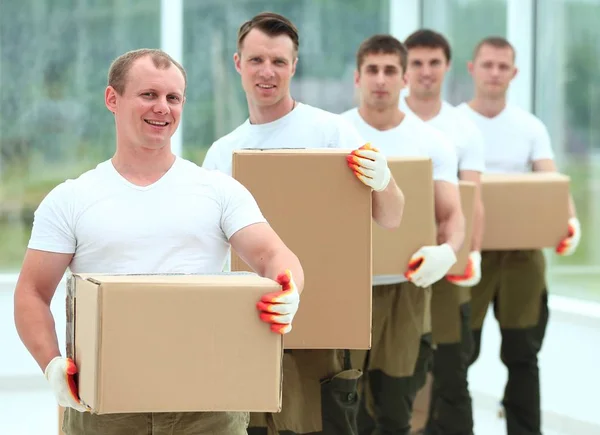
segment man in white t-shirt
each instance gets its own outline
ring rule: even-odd
[[[477,360],[480,350],[481,330],[488,307],[492,301],[502,334],[502,361],[508,370],[508,379],[502,404],[505,410],[508,435],[541,435],[539,371],[537,357],[542,345],[548,319],[547,288],[545,277],[545,260],[541,250],[526,251],[483,251],[482,256],[482,278],[479,284],[472,288],[472,306],[475,347],[473,361]],[[484,135],[486,173],[520,173],[534,171],[556,171],[548,131],[541,121],[532,114],[506,101],[506,94],[511,81],[517,73],[514,49],[506,39],[497,37],[485,38],[478,44],[468,68],[474,82],[475,96],[470,102],[461,104],[458,108],[474,121]],[[570,219],[565,224],[565,238],[556,249],[560,255],[570,255],[575,251],[581,236],[580,226],[572,199],[569,206]]]
[[[185,99],[186,77],[184,69],[167,54],[160,50],[143,49],[125,53],[111,64],[105,95],[105,106],[114,114],[116,130],[116,151],[113,157],[75,179],[65,181],[50,192],[36,210],[31,237],[15,292],[15,322],[20,337],[43,371],[60,405],[66,408],[63,427],[65,434],[114,435],[120,434],[137,435],[147,434],[149,421],[166,433],[189,434],[246,434],[248,412],[205,413],[201,412],[180,413],[92,414],[78,396],[74,378],[77,368],[72,360],[61,356],[50,306],[56,287],[67,269],[74,273],[105,273],[110,274],[217,273],[221,271],[230,245],[240,252],[259,275],[275,279],[282,284],[282,292],[263,296],[258,315],[276,334],[289,332],[303,286],[303,271],[298,260],[266,222],[254,199],[244,187],[229,176],[203,169],[174,155],[171,150],[171,138],[179,124]]]
[[[451,50],[449,43],[443,35],[428,29],[421,29],[408,36],[404,43],[408,51],[407,80],[410,91],[409,95],[401,98],[400,109],[415,115],[438,130],[453,143],[457,154],[459,179],[475,183],[476,189],[475,214],[472,239],[470,249],[469,262],[463,274],[458,276],[449,276],[433,285],[431,306],[433,342],[435,346],[432,369],[433,379],[428,419],[425,434],[473,435],[472,405],[468,387],[467,372],[473,349],[471,326],[470,288],[481,280],[480,253],[483,230],[483,206],[480,193],[480,176],[485,166],[483,136],[471,120],[441,98],[441,90],[445,75],[450,68]]]
[[[289,84],[294,74],[298,58],[298,33],[293,23],[281,15],[263,12],[244,23],[238,31],[238,49],[234,56],[235,67],[240,74],[248,104],[249,118],[232,132],[213,143],[206,155],[203,167],[231,173],[233,150],[253,148],[338,148],[352,150],[348,164],[362,182],[373,188],[373,218],[380,225],[387,228],[399,227],[403,208],[403,197],[391,175],[384,155],[366,146],[354,128],[340,116],[296,101],[290,95]],[[266,435],[268,426],[286,434],[308,434],[347,435],[356,433],[357,387],[360,371],[352,369],[349,350],[288,350],[284,356],[283,404],[281,412],[274,414],[252,413],[248,434],[253,435]]]
[[[406,114],[399,109],[400,93],[405,84],[407,53],[403,44],[391,35],[374,35],[363,42],[357,51],[357,68],[355,82],[359,92],[360,106],[342,114],[356,126],[360,134],[388,157],[417,156],[432,158],[433,168],[436,219],[438,226],[438,245],[421,247],[413,256],[404,276],[374,276],[373,281],[373,322],[371,351],[353,351],[353,356],[364,369],[363,381],[365,394],[361,399],[362,406],[358,421],[359,433],[365,435],[374,433],[409,434],[413,403],[417,392],[424,384],[431,358],[431,325],[429,309],[431,285],[443,278],[456,261],[456,255],[464,241],[464,219],[461,208],[457,176],[457,159],[454,147],[443,135],[414,115]],[[423,261],[415,271],[412,263],[417,260]]]

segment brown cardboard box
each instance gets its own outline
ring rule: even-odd
[[[403,275],[406,271],[410,259],[417,250],[426,245],[435,245],[437,230],[435,222],[434,189],[431,158],[409,157],[396,158],[390,157],[387,162],[392,174],[405,197],[405,204],[401,226],[395,230],[386,230],[373,223],[373,275]]]
[[[482,198],[484,206],[485,222],[482,250],[521,250],[545,248],[554,248],[567,233],[569,194],[569,177],[562,174],[537,172],[522,174],[482,174]]]
[[[457,255],[457,261],[449,271],[449,274],[463,274],[468,263],[469,254],[471,250],[471,246],[473,235],[473,229],[475,206],[476,183],[462,180],[459,182],[459,186],[461,201],[461,206],[465,222],[465,235],[463,244]]]
[[[79,370],[78,384],[80,397],[97,414],[151,412],[220,411],[279,411],[281,407],[282,357],[282,337],[272,332],[267,324],[260,321],[255,304],[263,294],[281,289],[276,282],[253,274],[109,276],[79,274],[68,280],[68,296],[75,313],[68,314],[68,354],[74,350],[74,357]],[[74,347],[70,344],[74,333]]]
[[[346,159],[348,151],[332,149],[280,149],[276,150],[246,150],[233,152],[233,176],[249,189],[257,201],[266,219],[286,244],[299,258],[304,269],[305,283],[298,312],[294,319],[293,329],[284,339],[285,349],[369,349],[371,341],[371,292],[372,268],[371,245],[371,190],[357,179],[348,167]],[[249,270],[248,266],[232,251],[232,270]]]

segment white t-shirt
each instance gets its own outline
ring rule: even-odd
[[[521,173],[530,172],[534,161],[554,158],[547,129],[541,121],[531,113],[511,104],[507,104],[503,111],[493,118],[486,117],[473,110],[467,103],[462,103],[457,109],[468,115],[475,123],[484,136],[485,170],[490,173]]]
[[[142,274],[148,273],[217,273],[222,271],[229,247],[229,238],[242,228],[265,220],[253,197],[240,183],[225,174],[206,170],[184,159],[178,157],[165,175],[151,185],[143,187],[134,185],[120,175],[109,160],[73,180],[67,180],[53,189],[42,201],[35,213],[33,228],[28,247],[36,250],[75,254],[69,268],[74,273]]]
[[[485,167],[484,146],[484,139],[482,134],[474,123],[463,113],[456,108],[445,101],[442,101],[440,112],[433,118],[425,122],[441,132],[447,138],[452,142],[456,149],[458,161],[458,169],[471,171],[484,172]],[[404,112],[417,116],[410,108],[406,102],[406,97],[400,98],[400,109]]]
[[[402,122],[396,127],[385,131],[381,131],[367,124],[360,115],[356,107],[341,114],[355,126],[363,138],[371,143],[387,157],[422,157],[431,158],[433,167],[433,179],[439,182],[443,181],[458,185],[458,173],[456,152],[452,144],[438,131],[413,115],[407,114]],[[381,285],[399,283],[407,280],[403,275],[375,275],[373,279],[373,285]]]
[[[232,132],[214,142],[207,152],[205,159],[202,166],[207,169],[217,169],[229,175],[232,173],[232,160],[233,152],[240,149],[315,148],[336,148],[352,150],[364,145],[361,137],[353,127],[339,115],[302,103],[298,103],[295,109],[283,117],[273,122],[262,124],[252,124],[247,120]]]

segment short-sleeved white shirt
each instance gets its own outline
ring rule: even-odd
[[[545,159],[553,159],[554,155],[551,147],[549,134],[543,123],[532,114],[512,104],[507,104],[503,111],[492,118],[485,117],[472,109],[466,102],[456,107],[476,123],[484,138],[485,170],[490,173],[523,173],[531,171],[533,162]]]
[[[74,273],[117,273],[132,274],[155,273],[214,273],[222,271],[230,245],[229,238],[242,228],[265,220],[253,197],[239,182],[224,174],[214,171],[208,171],[187,160],[176,158],[174,163],[164,176],[151,185],[143,187],[132,184],[118,173],[109,159],[74,180],[68,180],[55,187],[42,201],[35,213],[33,228],[28,247],[37,250],[74,254],[70,269]]]
[[[412,114],[406,114],[404,119],[397,127],[383,131],[378,130],[365,122],[356,108],[343,112],[342,116],[346,117],[357,129],[363,138],[371,143],[387,157],[422,157],[431,158],[433,167],[433,180],[440,182],[447,182],[457,185],[458,181],[457,155],[454,146],[438,131]],[[405,282],[406,278],[401,275],[375,275],[373,279],[373,285],[381,285]]]
[[[424,122],[440,131],[456,148],[459,171],[466,170],[480,172],[484,172],[485,168],[484,145],[484,139],[482,134],[471,119],[446,101],[442,101],[440,112],[433,118]],[[404,112],[417,116],[410,108],[406,102],[406,97],[401,98],[400,109]]]
[[[364,145],[362,139],[354,127],[339,115],[302,103],[298,103],[295,109],[283,117],[273,122],[262,124],[252,124],[247,120],[232,132],[214,142],[207,152],[205,159],[202,166],[207,169],[217,169],[229,175],[232,173],[232,157],[235,150],[245,149],[312,148],[335,148],[352,150]]]

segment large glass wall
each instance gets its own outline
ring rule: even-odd
[[[130,49],[160,46],[160,0],[131,0],[115,2],[92,0],[21,0],[3,2],[0,17],[0,152],[0,272],[18,271],[28,239],[34,211],[47,192],[66,178],[74,177],[110,156],[115,149],[112,117],[104,105],[104,92],[109,64],[115,57]]]
[[[554,291],[566,295],[585,298],[600,299],[600,292],[597,284],[600,280],[600,228],[593,223],[600,217],[600,116],[600,8],[600,2],[583,0],[556,0],[551,2],[538,1],[537,14],[535,73],[535,111],[549,129],[560,169],[571,177],[571,186],[583,231],[583,237],[578,251],[571,257],[552,256],[551,283]]]

